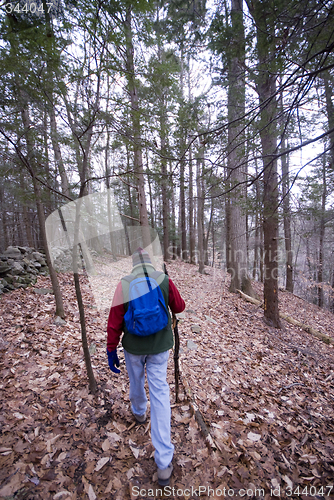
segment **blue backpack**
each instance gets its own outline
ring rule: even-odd
[[[168,323],[168,314],[162,292],[155,278],[163,274],[156,271],[149,276],[145,272],[145,276],[136,278],[132,275],[122,278],[130,283],[129,290],[129,302],[127,311],[124,317],[125,324],[128,331],[132,334],[139,336],[148,336],[156,333],[166,327]]]

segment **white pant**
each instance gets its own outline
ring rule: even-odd
[[[145,384],[145,363],[149,389],[151,413],[151,433],[152,443],[155,449],[155,462],[160,469],[164,469],[168,467],[173,457],[174,447],[171,441],[171,413],[169,391],[169,386],[167,382],[167,366],[169,351],[150,355],[134,355],[124,350],[125,359],[130,383],[130,394],[131,408],[134,415],[142,416],[145,413],[147,405],[147,398],[144,386]]]

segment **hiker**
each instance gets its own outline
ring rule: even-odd
[[[181,313],[185,307],[185,303],[173,282],[166,274],[155,271],[148,253],[139,247],[132,255],[133,268],[131,275],[122,279],[116,289],[109,315],[107,330],[107,351],[110,370],[115,373],[120,373],[117,352],[117,347],[123,330],[122,342],[130,386],[129,394],[131,405],[131,411],[138,424],[146,422],[147,397],[145,390],[145,364],[148,383],[150,400],[151,430],[151,437],[155,452],[154,456],[157,467],[158,481],[161,486],[168,486],[173,467],[171,462],[173,457],[174,447],[171,441],[171,414],[169,388],[167,381],[167,365],[169,352],[174,343],[169,307],[173,313]],[[137,326],[133,318],[129,321],[128,316],[132,314],[135,301],[129,302],[129,296],[133,298],[133,294],[138,281],[140,286],[147,286],[151,289],[156,285],[151,294],[147,293],[137,300],[142,301],[157,301],[157,294],[161,298],[158,317],[149,319],[146,323],[144,317],[143,324],[147,331],[140,334],[134,330]],[[145,304],[145,311],[151,308]]]

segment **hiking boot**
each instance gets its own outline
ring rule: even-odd
[[[158,478],[158,482],[160,486],[168,486],[170,481],[170,478],[172,474],[173,466],[171,462],[168,467],[164,469],[162,469],[158,468],[157,471]]]
[[[142,424],[146,422],[146,411],[143,415],[139,415],[135,414],[132,412],[133,415],[135,419],[138,424]]]

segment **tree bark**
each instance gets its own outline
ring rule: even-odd
[[[145,184],[143,164],[141,140],[140,119],[140,113],[137,88],[135,79],[134,56],[134,52],[132,30],[132,15],[131,6],[128,6],[126,12],[126,16],[124,25],[126,41],[126,76],[128,84],[128,89],[130,97],[131,107],[131,114],[133,131],[134,163],[134,168],[137,179],[137,184],[140,225],[144,228],[149,228],[145,191]],[[150,243],[150,231],[143,229],[143,240],[144,246],[148,246]]]
[[[23,201],[22,205],[23,213],[23,217],[28,246],[32,248],[34,247],[34,244],[31,229],[31,222],[29,219],[29,212],[26,204],[24,200]],[[27,188],[26,188],[24,175],[22,170],[21,169],[19,174],[20,182],[20,186],[23,193],[27,191]]]
[[[80,213],[82,198],[84,189],[82,184],[80,191],[79,198],[76,202],[75,230],[74,235],[74,240],[72,254],[72,262],[73,266],[76,295],[79,311],[81,330],[81,337],[82,345],[89,384],[89,387],[92,394],[95,394],[97,390],[97,385],[92,366],[88,343],[86,325],[84,307],[81,290],[79,275],[77,267],[79,244],[78,244],[80,224]],[[86,172],[84,172],[85,176]]]
[[[169,210],[168,193],[167,156],[167,132],[166,128],[167,122],[166,105],[163,96],[160,96],[160,135],[161,163],[161,176],[162,174],[161,182],[162,204],[163,228],[163,251],[164,259],[167,263],[169,259]]]
[[[292,248],[291,225],[290,195],[289,161],[289,157],[286,152],[287,148],[287,142],[284,130],[284,124],[281,120],[281,131],[282,129],[281,146],[280,150],[282,154],[281,158],[282,178],[282,197],[283,217],[284,233],[285,249],[286,271],[286,290],[293,293],[293,255]],[[283,117],[283,96],[280,92],[279,105],[280,111]]]
[[[290,196],[289,192],[290,188],[289,173],[289,159],[285,153],[281,159],[282,171],[282,175],[283,215],[285,247],[286,263],[286,290],[293,293],[293,256],[292,247],[291,224]],[[282,148],[280,149],[286,150],[285,141],[283,137],[282,144]]]
[[[27,147],[27,157],[29,172],[32,178],[39,222],[40,230],[44,252],[45,252],[46,260],[49,270],[56,303],[56,315],[64,319],[65,315],[62,297],[57,275],[52,265],[51,257],[49,251],[45,226],[45,216],[40,185],[36,177],[36,169],[34,163],[34,149],[33,140],[30,136],[30,119],[28,110],[24,100],[24,96],[22,96],[21,115],[25,132]]]
[[[106,132],[107,138],[105,152],[105,171],[107,192],[108,218],[109,235],[110,249],[112,256],[115,261],[117,260],[116,254],[117,254],[116,248],[115,235],[113,228],[113,216],[112,218],[113,212],[112,213],[113,207],[111,200],[110,183],[110,178],[109,155],[108,157],[109,150],[110,136],[109,131]],[[109,78],[108,80],[108,93],[109,91]]]
[[[198,152],[198,156],[196,160],[196,174],[197,196],[197,225],[198,247],[198,255],[199,273],[204,274],[204,202],[202,184],[202,178],[203,172],[202,163],[204,156],[204,147],[201,143]]]
[[[276,157],[277,149],[277,129],[275,121],[277,117],[276,84],[275,35],[273,24],[270,19],[269,6],[266,2],[246,0],[248,7],[256,25],[257,48],[258,58],[258,68],[256,80],[256,89],[259,97],[260,107],[260,135],[262,148],[263,168],[263,223],[264,245],[264,318],[267,323],[276,328],[281,328],[278,305],[278,196],[277,163]]]
[[[229,254],[229,266],[228,271],[231,275],[230,292],[236,293],[237,289],[241,289],[249,295],[255,295],[251,285],[251,281],[248,274],[247,245],[247,224],[245,179],[246,181],[245,152],[245,139],[243,117],[245,113],[245,78],[244,74],[245,56],[245,37],[244,33],[242,0],[231,0],[231,16],[233,37],[233,53],[230,57],[228,68],[228,149],[227,166],[229,183],[233,190],[230,194],[229,207],[227,212],[229,232],[228,250]]]
[[[0,199],[2,226],[2,240],[0,240],[3,244],[3,246],[2,250],[4,250],[8,247],[9,243],[8,236],[8,231],[7,224],[8,226],[7,212],[5,207],[4,190],[3,183],[1,183],[0,188]],[[1,246],[0,244],[0,248],[1,250]]]
[[[61,184],[62,192],[69,200],[70,196],[69,184],[66,171],[64,165],[58,138],[57,126],[56,121],[55,110],[53,100],[52,100],[49,111],[50,125],[51,132],[50,134],[54,153],[55,161],[61,180]]]
[[[320,226],[319,242],[318,265],[317,273],[318,289],[318,306],[323,308],[324,304],[323,276],[324,260],[324,252],[325,230],[326,201],[327,199],[327,189],[326,166],[326,155],[325,153],[323,158],[322,175],[322,190],[321,203]]]
[[[192,265],[196,263],[195,248],[195,239],[194,216],[194,209],[193,186],[193,165],[192,150],[190,145],[189,154],[189,194],[188,198],[189,200],[189,206],[188,204],[189,210],[188,216],[189,224],[189,261]]]

